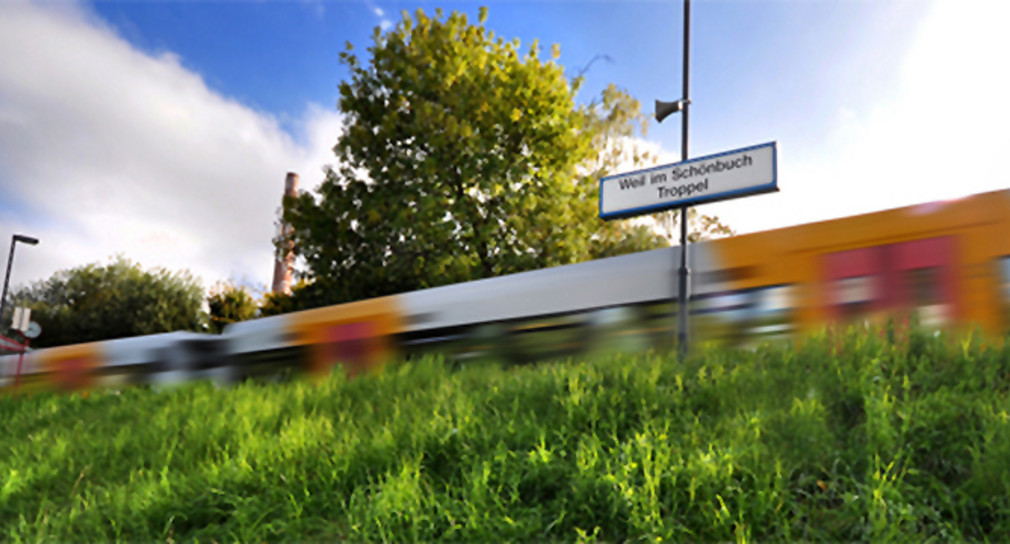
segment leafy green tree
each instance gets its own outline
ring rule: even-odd
[[[303,280],[297,282],[292,288],[291,294],[280,292],[269,292],[264,294],[260,303],[259,316],[265,316],[276,315],[295,311],[319,307],[332,303],[332,299],[321,285],[317,285],[315,281]]]
[[[212,288],[211,293],[207,300],[209,309],[210,328],[213,332],[220,333],[229,324],[254,318],[258,310],[258,303],[245,287],[239,287],[230,283],[219,283]]]
[[[341,58],[351,71],[350,79],[340,84],[339,106],[344,115],[344,128],[334,148],[338,161],[316,192],[285,200],[284,219],[293,226],[291,237],[277,242],[280,248],[291,241],[314,281],[300,292],[312,304],[345,301],[580,261],[609,252],[645,249],[666,244],[660,235],[650,236],[646,227],[625,228],[599,221],[595,187],[601,158],[597,146],[612,135],[631,131],[625,106],[638,103],[613,88],[593,107],[578,107],[574,101],[579,81],[570,82],[557,62],[541,59],[537,43],[522,51],[518,40],[506,41],[483,27],[487,11],[482,8],[478,24],[471,24],[462,13],[429,17],[421,10],[384,34],[376,29],[367,64],[360,60],[349,43]]]
[[[206,316],[202,309],[203,291],[200,285],[188,272],[172,273],[163,269],[145,271],[137,264],[120,257],[107,265],[91,264],[58,272],[48,279],[16,291],[13,297],[17,305],[30,307],[33,320],[42,325],[43,333],[32,345],[45,347],[181,330],[205,330]]]
[[[297,291],[293,290],[293,294],[289,294],[282,292],[268,292],[264,294],[260,304],[260,316],[269,316],[282,314],[310,307],[309,305],[299,305],[297,298],[296,300]]]

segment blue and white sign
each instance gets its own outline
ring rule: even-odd
[[[776,141],[685,161],[607,177],[600,179],[600,217],[604,219],[620,219],[690,205],[777,191],[777,152]]]

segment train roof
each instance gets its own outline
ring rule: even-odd
[[[476,323],[509,320],[533,316],[554,315],[624,305],[676,299],[675,279],[679,261],[679,246],[566,265],[420,290],[399,295],[407,315],[407,330],[420,331]],[[718,267],[704,242],[688,246],[688,266],[696,270],[710,270]],[[695,294],[703,294],[719,288],[701,278],[694,282]]]

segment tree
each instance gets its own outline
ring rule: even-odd
[[[594,164],[600,161],[597,145],[611,133],[623,133],[628,122],[625,95],[614,89],[595,107],[577,107],[574,99],[579,81],[569,82],[558,63],[542,60],[536,43],[522,53],[518,40],[506,41],[483,28],[487,12],[482,7],[478,24],[470,24],[465,15],[454,12],[445,19],[439,9],[433,19],[420,10],[384,34],[376,29],[367,64],[361,63],[350,43],[340,57],[350,70],[350,80],[341,83],[339,104],[345,123],[334,150],[338,160],[314,195],[308,192],[285,200],[284,219],[293,226],[289,238],[277,241],[279,249],[291,243],[314,281],[300,292],[314,304],[352,300],[575,262],[622,247],[629,250],[660,246],[664,240],[637,227],[629,237],[618,225],[602,223],[597,216]]]
[[[45,347],[181,330],[203,330],[206,324],[206,316],[202,310],[203,290],[188,272],[171,273],[163,269],[145,271],[138,265],[120,257],[105,266],[91,264],[58,272],[50,278],[18,290],[13,297],[17,304],[31,308],[32,319],[42,325],[43,333],[32,345]]]
[[[643,148],[634,137],[636,134],[645,135],[648,129],[649,118],[642,113],[640,102],[611,84],[599,97],[583,109],[589,133],[593,134],[593,147],[596,153],[586,164],[590,175],[583,177],[590,182],[583,188],[595,198],[599,179],[620,172],[655,164],[658,157]],[[679,209],[654,214],[643,220],[610,221],[595,234],[592,252],[594,257],[606,257],[670,245],[679,244]],[[693,242],[735,235],[734,231],[714,216],[699,213],[696,207],[688,210],[688,240]]]
[[[317,285],[315,281],[308,281],[303,279],[299,281],[292,287],[291,294],[280,292],[269,292],[264,294],[260,302],[259,315],[264,317],[324,306],[332,303],[332,298],[321,285]]]
[[[268,292],[264,294],[260,306],[260,316],[264,317],[282,314],[290,312],[313,307],[309,304],[301,303],[298,289],[293,289],[291,294],[283,292]]]
[[[229,324],[254,318],[258,310],[258,304],[251,294],[245,288],[228,283],[219,283],[212,288],[211,293],[207,300],[209,309],[210,328],[213,332],[220,333]]]
[[[583,119],[583,132],[591,137],[592,154],[579,166],[583,171],[581,187],[584,202],[598,203],[599,179],[626,169],[633,169],[655,163],[655,157],[639,145],[636,135],[644,136],[648,129],[648,117],[642,113],[640,102],[611,83],[595,100],[579,109]],[[613,256],[662,247],[669,245],[662,235],[654,229],[650,221],[622,220],[603,222],[598,220],[597,227],[591,239],[590,256],[596,258]],[[587,69],[587,65],[576,79],[576,86],[581,80],[582,75]],[[593,214],[598,214],[594,207]]]
[[[702,214],[695,207],[688,208],[688,231],[687,238],[690,243],[736,235],[735,231],[720,221],[718,217]],[[657,224],[671,244],[679,244],[680,236],[679,226],[680,222],[680,211],[675,209],[656,214],[654,218]]]

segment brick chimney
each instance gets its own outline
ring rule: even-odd
[[[294,256],[292,248],[289,244],[287,251],[283,257],[275,257],[274,269],[272,285],[272,293],[282,292],[290,295],[293,282],[293,270]],[[286,176],[285,182],[284,197],[289,196],[293,197],[297,196],[298,183],[299,177],[296,173],[289,172]],[[289,235],[291,227],[281,220],[278,234],[283,237]]]

